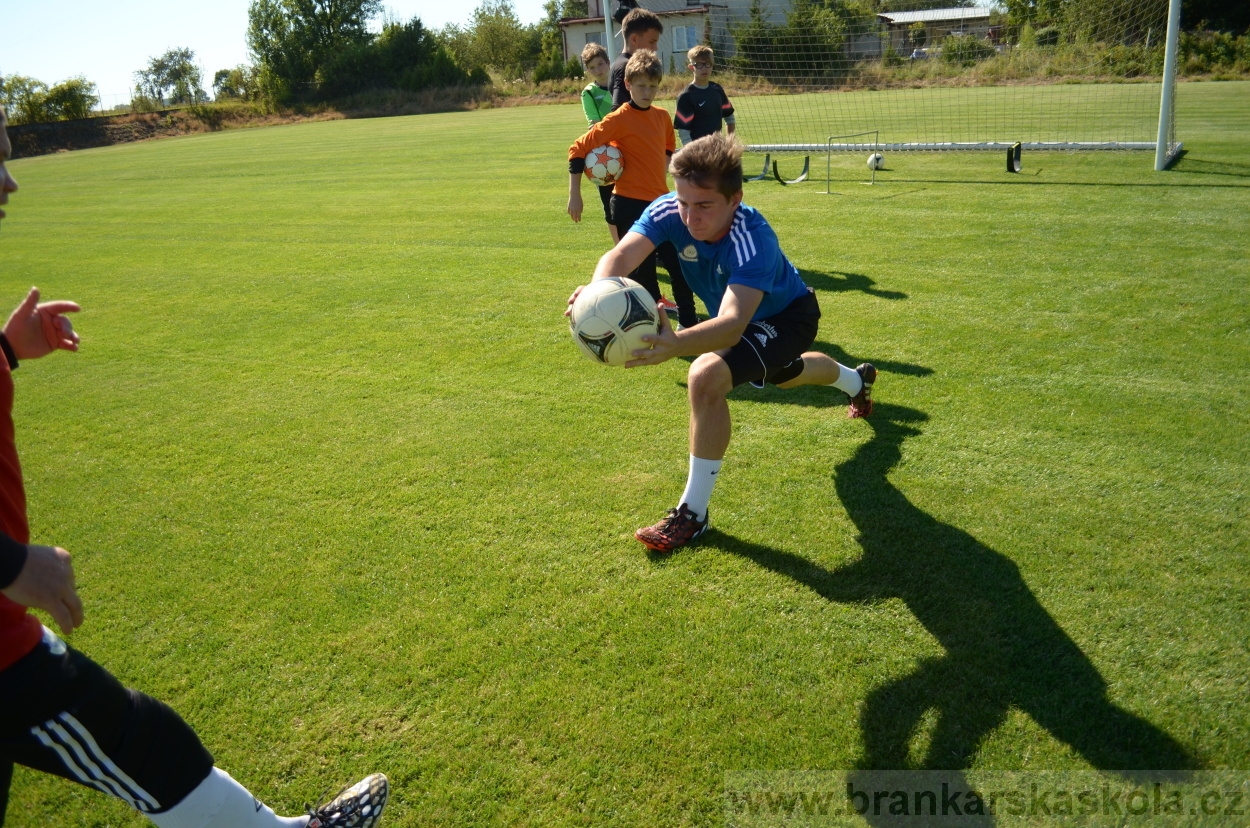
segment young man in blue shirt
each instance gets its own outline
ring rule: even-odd
[[[637,530],[636,538],[652,550],[669,552],[696,540],[708,528],[708,502],[732,433],[727,393],[747,381],[761,388],[768,382],[786,389],[806,385],[831,385],[849,396],[848,415],[854,419],[872,413],[871,390],[878,371],[868,362],[852,369],[819,352],[809,350],[815,339],[820,313],[816,297],[780,249],[775,233],[758,211],[742,204],[742,146],[719,132],[691,142],[672,156],[670,166],[677,192],[656,199],[618,244],[599,260],[594,279],[627,275],[663,241],[675,244],[687,283],[706,305],[711,318],[697,326],[674,332],[662,313],[659,335],[644,337],[653,347],[635,352],[627,367],[659,364],[675,357],[697,356],[689,371],[688,389],[691,408],[689,477],[680,502],[657,524]]]

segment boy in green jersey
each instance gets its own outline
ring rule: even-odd
[[[582,90],[581,97],[583,108],[590,128],[612,110],[611,94],[607,87],[610,65],[605,48],[597,43],[587,43],[581,54],[581,60],[586,74],[594,80]]]
[[[588,123],[588,127],[592,127],[612,110],[612,97],[607,85],[609,77],[610,65],[605,48],[598,43],[587,43],[581,54],[581,60],[587,75],[594,79],[581,92],[581,101]],[[614,245],[619,241],[619,231],[614,223],[611,208],[611,197],[614,185],[599,186],[600,197],[604,208],[604,213]]]

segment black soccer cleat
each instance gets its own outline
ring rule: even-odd
[[[855,368],[862,381],[862,387],[859,393],[853,396],[849,396],[848,418],[859,418],[868,416],[872,413],[873,407],[871,396],[872,388],[877,376],[877,371],[871,363],[864,363]]]
[[[307,828],[376,828],[390,793],[387,777],[379,772],[368,776],[352,786],[343,790],[327,804],[308,809],[310,818]]]

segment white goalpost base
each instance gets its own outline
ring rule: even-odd
[[[1001,152],[1018,144],[1024,149],[1033,150],[1074,151],[1087,151],[1102,150],[1106,151],[1135,150],[1156,151],[1155,142],[1039,142],[989,141],[985,142],[879,143],[833,143],[749,144],[744,146],[746,152],[790,153],[857,152],[868,150],[886,152],[909,151],[976,151],[980,150]],[[1178,143],[1174,152],[1182,147]]]

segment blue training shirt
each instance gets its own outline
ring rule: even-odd
[[[630,230],[645,236],[657,246],[665,241],[672,242],[677,249],[683,273],[690,287],[702,299],[712,317],[718,316],[721,301],[729,284],[739,284],[763,291],[764,296],[751,321],[755,321],[776,315],[796,299],[807,293],[807,287],[796,268],[782,252],[774,231],[758,211],[744,204],[737,207],[728,233],[717,242],[703,242],[695,239],[680,218],[675,193],[668,193],[652,202]]]

